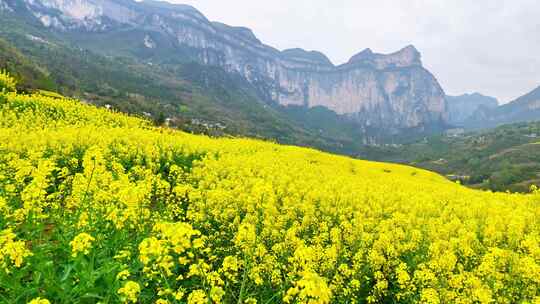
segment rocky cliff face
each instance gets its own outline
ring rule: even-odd
[[[422,66],[420,53],[411,45],[391,54],[377,54],[367,49],[352,57],[347,63],[335,67],[323,53],[298,49],[279,51],[260,42],[250,29],[242,27],[232,27],[221,23],[211,22],[193,7],[146,0],[141,2],[129,0],[0,0],[0,7],[13,8],[16,2],[23,1],[26,9],[45,26],[58,32],[103,33],[129,29],[143,32],[142,47],[159,50],[164,37],[176,48],[190,51],[194,60],[204,64],[219,66],[232,73],[239,73],[257,88],[263,100],[285,106],[292,105],[310,107],[322,106],[366,126],[394,129],[413,128],[429,125],[445,125],[448,115],[445,94],[433,75]]]
[[[0,0],[0,11],[5,11],[12,12],[12,10],[10,6],[3,0]]]

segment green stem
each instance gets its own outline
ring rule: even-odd
[[[173,290],[168,280],[168,279],[163,272],[164,271],[160,268],[159,267],[159,271],[161,275],[164,280],[167,287],[169,289],[172,291]],[[173,303],[177,303],[176,297],[173,297]]]
[[[83,197],[82,202],[83,204],[87,201],[86,200],[88,193],[91,182],[93,178],[94,173],[96,165],[96,161],[94,157],[93,162],[93,167],[91,172],[90,177],[88,181],[84,196]]]
[[[242,283],[238,299],[237,304],[241,304],[244,296],[244,292],[247,279],[247,274],[249,267],[248,268],[249,264],[247,262],[247,257],[244,252],[244,265],[246,265],[246,267],[244,269],[242,281]]]

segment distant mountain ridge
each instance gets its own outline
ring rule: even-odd
[[[477,129],[490,128],[505,124],[520,122],[540,121],[540,86],[528,93],[506,104],[501,105],[497,107],[479,108],[465,123],[468,127]]]
[[[483,95],[479,93],[473,93],[469,94],[464,94],[457,96],[453,96],[447,95],[446,98],[448,103],[449,115],[449,123],[458,126],[462,126],[467,120],[471,120],[477,110],[481,109],[492,109],[496,108],[499,104],[498,100],[493,97]]]
[[[249,28],[233,27],[217,22],[211,22],[194,7],[147,0],[137,2],[130,0],[0,0],[0,8],[11,13],[27,13],[40,22],[43,27],[69,39],[81,46],[108,55],[130,55],[149,62],[163,64],[173,61],[195,61],[205,65],[220,67],[229,72],[239,74],[255,87],[262,101],[283,106],[299,106],[307,109],[322,106],[349,120],[358,124],[360,128],[375,128],[394,133],[412,128],[423,129],[430,125],[441,129],[447,125],[448,113],[444,92],[434,76],[422,66],[420,53],[411,45],[391,54],[377,54],[367,49],[352,57],[349,62],[335,67],[323,53],[298,49],[280,51],[261,43]]]

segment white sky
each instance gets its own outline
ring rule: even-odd
[[[411,43],[422,53],[423,63],[437,78],[447,93],[451,95],[474,92],[496,97],[504,103],[524,94],[540,85],[540,0],[330,0],[273,0],[269,1],[245,0],[167,0],[171,2],[190,4],[202,12],[210,20],[237,26],[250,27],[261,41],[279,49],[298,47],[324,52],[335,64],[346,62],[351,56],[369,46],[374,52],[387,53],[393,52]]]

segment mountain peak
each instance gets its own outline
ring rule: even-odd
[[[350,58],[349,63],[360,61],[364,61],[370,59],[371,59],[374,54],[373,51],[369,48],[367,48],[356,54]]]
[[[472,93],[467,93],[457,96],[446,95],[447,105],[448,105],[450,122],[455,125],[462,125],[472,119],[481,111],[497,108],[498,104],[498,100],[496,98],[484,95],[477,92]]]
[[[399,51],[397,52],[409,51],[419,53],[417,49],[414,45],[410,44],[406,46]]]
[[[406,46],[400,50],[392,54],[391,54],[387,56],[392,56],[400,60],[405,64],[409,61],[409,65],[414,65],[416,64],[421,65],[421,53],[413,46],[415,45],[408,45]]]
[[[538,86],[538,87],[534,89],[526,94],[517,98],[509,103],[507,104],[512,105],[524,105],[532,103],[538,103],[540,106],[540,86]]]
[[[443,127],[447,117],[447,112],[444,92],[433,75],[425,69],[420,68],[408,69],[421,66],[420,54],[413,45],[409,45],[396,52],[388,54],[378,54],[368,48],[352,57],[348,63],[336,66],[321,52],[296,48],[280,51],[259,41],[250,29],[210,21],[193,7],[152,0],[143,0],[139,2],[132,0],[0,0],[11,2],[24,1],[28,12],[36,17],[46,29],[58,30],[58,35],[72,31],[81,37],[75,42],[105,55],[127,55],[146,61],[150,58],[165,65],[169,62],[195,62],[199,64],[221,68],[226,72],[240,76],[256,90],[257,97],[263,101],[285,107],[300,106],[308,108],[323,107],[361,126],[380,127],[390,132],[423,126]],[[111,37],[121,37],[126,46],[109,46]]]
[[[168,18],[188,18],[195,22],[202,23],[209,23],[205,16],[192,6],[183,4],[173,4],[165,1],[149,0],[143,0],[139,1],[133,0],[0,0],[0,4],[6,1],[9,3],[19,1],[23,2],[30,11],[45,27],[49,27],[61,30],[82,29],[89,31],[101,31],[108,30],[118,24],[135,24],[145,17],[150,17],[159,19]]]
[[[179,4],[171,3],[166,1],[152,0],[142,0],[138,1],[133,0],[126,0],[133,2],[134,1],[138,4],[147,9],[153,9],[166,14],[171,13],[186,13],[197,16],[198,18],[206,20],[206,17],[199,11],[194,7],[190,5],[184,4]],[[125,0],[121,0],[122,1],[127,1]]]
[[[256,36],[251,29],[247,28],[248,27],[232,26],[219,22],[212,22],[212,25],[235,36],[250,40],[250,41],[258,43],[262,43],[261,42]]]
[[[288,59],[292,59],[304,61],[308,61],[313,63],[327,65],[332,65],[331,61],[329,60],[327,56],[320,52],[316,51],[307,51],[301,48],[293,48],[287,49],[282,51],[281,54]]]
[[[142,5],[148,8],[151,7],[157,9],[165,9],[175,11],[185,11],[198,12],[200,13],[197,9],[190,5],[184,4],[179,4],[171,3],[166,1],[154,0],[119,0],[122,1],[135,2],[135,4]]]
[[[363,64],[372,66],[378,69],[382,69],[396,67],[421,66],[421,54],[413,45],[409,45],[396,52],[388,54],[384,54],[374,53],[371,49],[367,48],[351,57],[347,64]]]

